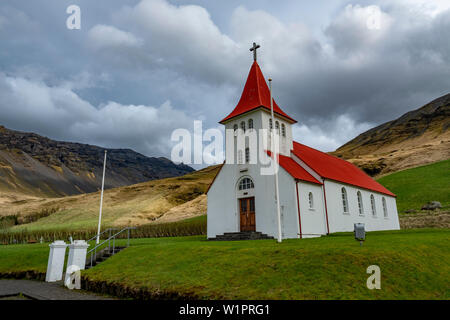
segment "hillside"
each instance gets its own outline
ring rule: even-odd
[[[167,238],[131,239],[129,247],[91,269],[82,272],[83,288],[126,298],[146,299],[314,299],[449,299],[448,280],[450,261],[448,246],[450,234],[449,229],[422,229],[384,232],[370,232],[362,247],[355,239],[352,233],[337,234],[321,238],[284,240],[281,244],[271,240],[243,241],[206,241],[205,236]],[[0,275],[20,277],[36,275],[42,279],[45,275],[49,249],[47,244],[0,245]],[[381,270],[381,290],[369,290],[366,285],[369,276],[366,272],[369,265],[378,265]],[[126,240],[118,240],[115,245],[126,245]]]
[[[379,182],[397,195],[397,205],[399,213],[409,210],[420,210],[423,205],[431,201],[440,201],[444,209],[450,209],[450,160],[446,160],[431,164],[396,172],[382,177],[377,181]]]
[[[371,175],[381,175],[442,160],[450,159],[450,93],[431,102],[416,110],[407,113],[397,119],[368,130],[342,146],[332,153],[357,165]]]
[[[97,191],[101,183],[103,163],[104,148],[85,144],[55,141],[33,133],[28,133],[10,130],[0,125],[0,190],[3,194],[0,198],[6,198],[17,199],[18,194],[25,194],[31,196],[64,196]],[[184,165],[178,165],[165,158],[147,157],[129,149],[108,149],[107,176],[105,183],[105,188],[109,188],[134,184],[150,180],[182,175],[194,171],[191,167]]]
[[[104,195],[103,214],[103,226],[143,225],[152,222],[171,222],[206,214],[206,197],[204,193],[217,172],[219,166],[213,166],[183,176],[149,181],[143,183],[106,190]],[[98,191],[93,193],[70,196],[59,198],[31,198],[9,202],[0,202],[0,217],[15,216],[18,224],[11,229],[17,231],[25,229],[29,231],[46,229],[78,229],[95,227],[98,222],[98,215],[100,195]]]

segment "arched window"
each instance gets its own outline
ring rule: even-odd
[[[238,125],[236,124],[234,124],[233,128],[235,132],[238,130]]]
[[[238,164],[243,164],[243,154],[242,150],[238,150],[238,160],[237,158]]]
[[[364,210],[363,205],[362,196],[360,191],[357,192],[358,207],[359,211],[359,215],[364,215]]]
[[[285,137],[286,137],[286,128],[284,123],[282,123],[281,128],[282,136]]]
[[[279,122],[277,121],[275,121],[275,125],[276,133],[279,134],[280,134],[280,129]]]
[[[350,212],[349,211],[348,205],[347,194],[346,189],[343,187],[342,186],[341,192],[343,208],[343,212],[346,213]]]
[[[250,152],[248,147],[246,148],[245,149],[245,162],[248,163],[250,162]]]
[[[254,186],[253,182],[250,178],[246,177],[239,182],[239,190],[244,190],[254,188]]]
[[[388,217],[387,206],[385,198],[384,197],[382,198],[382,202],[384,217],[386,218]]]
[[[272,129],[273,129],[273,126],[272,119],[269,119],[269,128]]]
[[[246,126],[245,121],[242,121],[240,125],[242,130],[245,132]]]
[[[370,197],[371,203],[371,208],[373,217],[374,216],[376,216],[376,210],[375,199],[373,194],[372,193]]]
[[[314,208],[314,203],[313,196],[312,192],[309,192],[308,198],[309,202],[309,208],[312,209]]]
[[[254,120],[250,119],[248,121],[248,129],[253,129],[253,121]]]

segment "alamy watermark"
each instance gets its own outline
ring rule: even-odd
[[[195,120],[194,123],[194,131],[192,132],[184,128],[180,128],[173,131],[171,137],[171,141],[176,143],[173,147],[171,153],[171,160],[176,163],[205,165],[210,165],[220,163],[224,161],[228,164],[260,164],[260,175],[272,175],[278,171],[278,161],[274,161],[274,154],[279,158],[281,140],[279,130],[258,129],[250,128],[246,130],[241,128],[225,129],[225,137],[223,131],[215,128],[211,128],[203,132],[202,121]],[[226,146],[224,152],[224,141]]]
[[[366,282],[367,288],[371,290],[376,289],[381,289],[381,271],[379,266],[377,265],[371,265],[367,268],[366,272],[367,274],[371,274],[368,278]]]
[[[81,10],[79,6],[75,5],[71,5],[67,7],[66,12],[66,13],[71,15],[66,19],[66,27],[70,30],[75,30],[73,29],[80,30],[81,28]]]
[[[65,277],[64,284],[67,288],[72,289],[81,289],[81,273],[80,269],[81,268],[76,265],[71,265],[67,267]]]

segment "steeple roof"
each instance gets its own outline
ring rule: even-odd
[[[254,61],[250,71],[240,99],[234,110],[219,123],[223,123],[235,117],[243,114],[260,107],[270,110],[270,92],[264,77],[258,63]],[[280,108],[273,98],[273,105],[274,113],[286,118],[293,123],[298,122],[290,117],[280,109]]]

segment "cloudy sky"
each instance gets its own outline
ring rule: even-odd
[[[304,1],[134,0],[60,1],[50,0],[2,0],[0,4],[0,124],[12,129],[35,132],[59,140],[74,141],[118,148],[130,148],[149,156],[170,156],[172,131],[177,128],[193,129],[193,120],[203,120],[204,129],[221,127],[217,122],[229,113],[238,101],[253,57],[248,49],[253,41],[259,42],[258,61],[266,77],[273,77],[275,98],[284,111],[300,122],[293,128],[296,140],[324,151],[333,150],[365,130],[394,118],[450,91],[450,0],[440,0]],[[66,25],[68,5],[77,4],[81,10],[81,30],[69,30]]]

